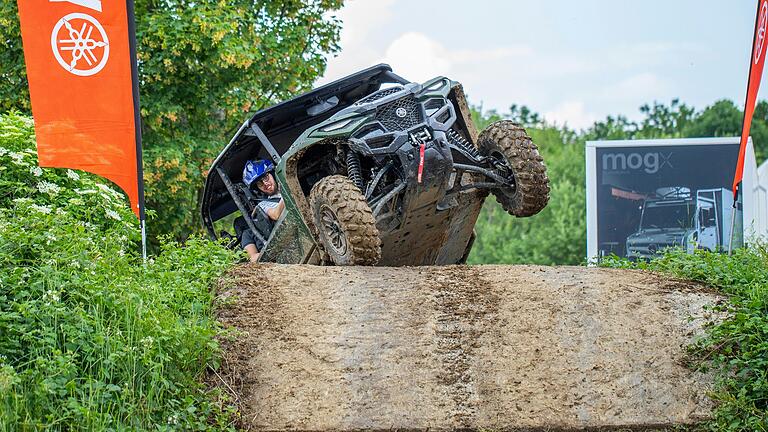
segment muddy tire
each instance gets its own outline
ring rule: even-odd
[[[331,262],[337,265],[375,265],[381,257],[381,243],[372,212],[359,188],[346,176],[334,175],[323,179],[313,186],[309,198],[315,225],[318,233],[321,256],[330,258]]]
[[[514,190],[506,189],[494,189],[493,193],[504,209],[511,214],[520,217],[526,217],[534,215],[541,211],[546,205],[549,199],[549,182],[546,172],[546,167],[536,145],[532,141],[523,128],[509,120],[501,120],[490,125],[479,135],[478,146],[482,154],[486,156],[493,156],[505,160],[512,171],[516,186]]]

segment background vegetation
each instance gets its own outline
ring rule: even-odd
[[[190,239],[184,248],[166,240],[160,253],[144,267],[137,255],[138,226],[122,195],[93,176],[70,171],[38,168],[31,118],[12,114],[0,116],[0,431],[39,430],[222,430],[228,428],[230,412],[216,402],[220,398],[207,392],[200,382],[208,367],[216,367],[218,346],[213,337],[219,330],[212,315],[213,298],[210,288],[212,281],[237,259],[228,250],[204,240]]]
[[[586,244],[585,143],[589,140],[740,136],[743,113],[730,100],[720,100],[700,111],[674,99],[668,104],[656,103],[640,107],[641,120],[631,121],[625,116],[610,116],[593,124],[589,129],[576,132],[566,126],[555,125],[544,122],[540,115],[525,106],[512,105],[507,113],[502,114],[492,111],[475,110],[473,114],[479,129],[500,118],[512,119],[524,125],[543,154],[551,184],[550,202],[542,212],[534,217],[522,219],[509,217],[492,197],[487,200],[476,227],[478,237],[469,259],[472,264],[497,263],[580,264],[586,259]],[[768,156],[768,101],[761,101],[757,104],[751,132],[759,164]]]

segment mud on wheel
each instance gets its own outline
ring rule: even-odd
[[[494,122],[479,135],[478,146],[483,155],[493,157],[506,162],[511,171],[508,176],[512,176],[514,183],[514,187],[492,190],[497,200],[508,213],[520,217],[525,217],[535,215],[545,207],[549,199],[549,182],[546,172],[546,167],[535,145],[522,127],[508,120]]]
[[[375,265],[381,257],[381,243],[372,212],[359,188],[349,178],[339,175],[325,177],[312,188],[309,198],[315,225],[319,235],[321,252],[329,257],[331,261],[337,265]]]

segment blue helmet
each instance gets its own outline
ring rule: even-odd
[[[244,168],[243,175],[243,182],[248,186],[266,174],[274,170],[274,166],[272,162],[268,160],[260,160],[256,161],[248,160]]]

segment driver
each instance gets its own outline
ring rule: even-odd
[[[284,201],[279,191],[279,187],[274,176],[274,166],[272,162],[268,160],[249,160],[245,165],[243,173],[243,182],[252,190],[254,186],[267,197],[257,204],[264,212],[271,221],[277,221],[285,208]],[[250,229],[246,229],[243,233],[241,243],[244,250],[248,253],[250,261],[254,262],[258,260],[261,254],[256,245],[256,238]],[[255,207],[251,216],[254,217],[256,213]]]

